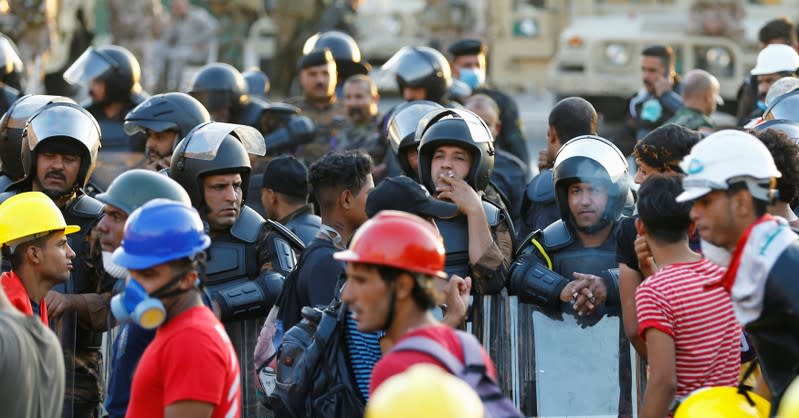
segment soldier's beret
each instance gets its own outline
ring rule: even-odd
[[[335,63],[334,59],[331,52],[328,48],[323,48],[321,49],[315,49],[300,58],[298,65],[299,69],[305,69],[311,67],[329,64],[330,63]]]
[[[481,39],[461,39],[453,43],[448,47],[448,51],[455,57],[467,55],[477,55],[483,53],[483,54],[487,53],[487,45]]]

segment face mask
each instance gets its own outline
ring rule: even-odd
[[[112,256],[113,252],[107,251],[102,251],[102,257],[103,267],[107,274],[114,278],[119,279],[125,279],[128,275],[128,271],[123,267],[116,264],[112,262]]]
[[[459,80],[463,82],[473,89],[473,90],[478,88],[484,84],[486,75],[484,70],[477,68],[459,68]]]
[[[124,291],[112,298],[111,303],[112,314],[121,322],[133,322],[145,329],[154,329],[160,326],[166,319],[167,314],[165,306],[159,298],[163,298],[177,295],[186,291],[179,289],[169,292],[165,291],[172,287],[185,276],[186,272],[178,274],[162,287],[149,295],[139,282],[132,278],[128,278]]]
[[[731,253],[723,248],[710,243],[704,240],[701,240],[701,249],[704,256],[706,258],[715,264],[725,268],[729,266],[731,259]]]

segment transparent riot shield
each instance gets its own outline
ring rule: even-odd
[[[528,395],[535,397],[533,416],[545,417],[632,417],[637,415],[637,386],[634,377],[637,373],[629,343],[623,331],[620,317],[617,313],[597,312],[587,317],[579,317],[567,307],[562,314],[548,315],[528,305],[532,323],[532,345],[527,347],[527,361],[532,363],[532,381],[528,382]]]
[[[257,374],[254,363],[254,350],[260,331],[264,324],[265,318],[232,321],[224,322],[225,328],[239,359],[242,409],[241,410],[241,418],[272,417],[272,412],[260,403],[257,398],[256,382]]]
[[[496,369],[500,387],[505,395],[509,397],[518,408],[522,402],[520,386],[521,379],[519,365],[519,327],[510,325],[518,323],[518,306],[517,297],[508,295],[506,288],[500,294],[492,295],[474,296],[471,326],[468,331],[476,335],[494,363]]]

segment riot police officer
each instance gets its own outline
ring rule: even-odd
[[[80,232],[68,236],[68,243],[76,252],[70,279],[65,283],[57,286],[45,296],[52,324],[60,340],[64,353],[67,381],[64,410],[64,417],[97,417],[102,391],[102,378],[101,333],[107,326],[107,302],[113,282],[104,281],[99,260],[89,258],[88,234],[102,215],[102,203],[84,194],[83,190],[94,168],[100,146],[101,134],[99,125],[89,112],[76,104],[62,101],[47,104],[29,118],[22,133],[22,165],[25,177],[8,187],[8,191],[0,196],[1,201],[18,192],[41,191],[53,200],[62,212],[67,223],[80,226]]]
[[[447,107],[460,107],[448,99],[448,92],[453,83],[449,63],[441,53],[431,47],[419,46],[417,47],[403,47],[386,62],[382,68],[394,74],[401,94],[406,101],[417,100],[427,100],[435,102]]]
[[[243,203],[249,189],[251,170],[249,154],[263,155],[265,151],[264,140],[261,134],[252,127],[226,123],[210,122],[197,127],[179,143],[172,156],[169,175],[185,188],[205,223],[212,241],[208,254],[205,283],[240,359],[244,416],[255,416],[258,403],[255,398],[255,385],[250,380],[253,375],[250,363],[256,339],[267,312],[279,294],[283,278],[295,266],[295,251],[300,252],[304,245],[295,235],[276,222],[263,218]]]
[[[148,97],[139,83],[141,72],[139,64],[135,56],[123,47],[112,45],[103,47],[89,47],[64,73],[64,79],[71,84],[76,84],[88,88],[89,99],[82,104],[97,120],[100,124],[103,136],[103,146],[105,150],[113,149],[142,151],[144,147],[144,136],[127,136],[122,127],[125,115]]]
[[[252,97],[262,100],[267,100],[267,97],[271,89],[271,83],[268,75],[259,69],[255,67],[242,73],[246,84],[248,94]]]
[[[472,279],[472,292],[475,297],[472,314],[472,331],[481,339],[497,365],[499,376],[511,376],[514,372],[509,351],[516,347],[505,327],[493,327],[489,325],[509,322],[505,308],[491,308],[509,305],[504,289],[514,246],[511,220],[506,211],[481,196],[488,185],[494,163],[493,137],[490,130],[478,116],[468,110],[438,109],[421,118],[416,134],[419,139],[419,178],[421,183],[436,198],[453,202],[458,206],[459,214],[452,219],[433,219],[443,237],[446,254],[445,272]],[[507,394],[512,389],[504,384],[512,379],[508,379],[502,384]]]
[[[556,157],[553,172],[555,195],[561,218],[541,231],[537,231],[526,238],[511,269],[509,288],[524,304],[520,310],[520,331],[535,328],[535,333],[521,336],[523,342],[533,343],[531,349],[523,352],[519,362],[522,369],[534,371],[535,376],[525,377],[524,385],[531,403],[526,406],[526,413],[534,415],[629,415],[631,394],[629,344],[621,331],[617,265],[615,257],[616,231],[629,191],[627,163],[621,152],[609,140],[593,135],[585,135],[573,139],[563,145]],[[553,354],[552,340],[561,348],[568,346],[581,347],[575,351],[563,350]],[[559,376],[570,375],[568,384],[558,383]],[[564,399],[578,399],[572,403]]]
[[[212,63],[203,67],[191,81],[188,94],[195,98],[206,107],[215,122],[227,122],[250,126],[258,130],[267,137],[270,156],[293,148],[312,139],[315,128],[309,119],[299,114],[299,110],[294,106],[283,103],[267,103],[248,95],[246,82],[240,72],[232,65],[221,63]]]
[[[22,133],[28,118],[45,105],[54,102],[64,102],[75,103],[72,99],[60,96],[36,95],[25,95],[14,102],[0,120],[0,162],[2,170],[0,174],[0,191],[4,191],[9,185],[21,179],[24,175],[20,153],[22,141]]]
[[[309,54],[315,50],[329,49],[332,56],[335,61],[337,71],[336,88],[337,96],[342,99],[343,93],[342,88],[345,81],[355,75],[367,75],[371,69],[371,65],[362,58],[360,49],[357,43],[351,35],[337,30],[330,30],[317,33],[307,39],[303,47],[303,55]]]
[[[423,117],[435,110],[445,108],[439,104],[426,100],[415,100],[401,104],[395,108],[389,120],[387,129],[389,144],[396,161],[389,160],[398,166],[402,173],[418,182],[418,167],[419,163],[418,144],[419,139],[416,135],[416,129]],[[389,169],[389,172],[398,171]]]
[[[13,42],[0,33],[0,112],[5,113],[16,99],[22,94],[21,82],[23,71],[23,63],[20,57],[17,49]]]
[[[203,105],[196,99],[184,93],[172,92],[150,97],[126,115],[124,125],[125,132],[129,135],[145,134],[147,138],[145,153],[147,168],[156,171],[169,167],[171,160],[172,151],[179,141],[187,135],[195,126],[210,121],[210,115]]]

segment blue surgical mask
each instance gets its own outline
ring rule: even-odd
[[[167,291],[185,276],[186,272],[175,275],[169,282],[150,295],[139,282],[132,278],[128,278],[123,292],[113,297],[110,304],[113,315],[121,322],[132,322],[145,329],[156,329],[166,320],[167,314],[166,309],[160,298],[174,296],[186,290],[177,289],[172,291]]]
[[[474,90],[480,87],[484,84],[486,76],[485,71],[479,68],[458,68],[459,76],[459,80],[463,82],[467,85]]]

